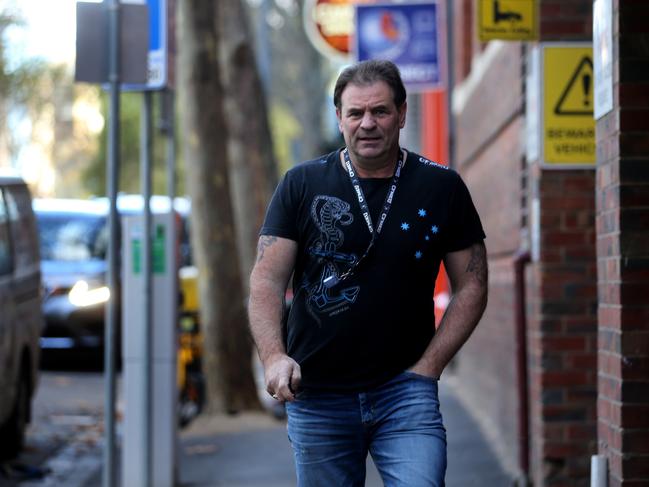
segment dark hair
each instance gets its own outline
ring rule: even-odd
[[[366,85],[381,81],[387,82],[392,91],[395,104],[399,108],[406,100],[406,92],[398,67],[390,61],[384,60],[370,60],[357,63],[344,69],[338,78],[335,86],[333,102],[337,109],[341,109],[341,97],[344,90],[349,83],[360,85]]]

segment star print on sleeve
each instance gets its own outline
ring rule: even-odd
[[[404,231],[408,231],[410,227],[410,225],[408,223],[404,222],[401,225],[401,229]]]
[[[423,255],[423,253],[419,250],[415,252],[415,258],[417,259],[421,259]]]
[[[425,209],[419,209],[418,212],[418,216],[423,217],[425,217],[427,213]]]
[[[434,224],[431,228],[431,232],[434,234],[437,234],[439,230],[439,228],[435,225]]]

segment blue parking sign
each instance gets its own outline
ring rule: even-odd
[[[377,4],[356,4],[356,21],[355,51],[358,61],[373,59],[386,59],[395,63],[400,69],[403,81],[410,90],[419,91],[443,88],[441,54],[440,16],[439,5],[435,2],[421,3]]]

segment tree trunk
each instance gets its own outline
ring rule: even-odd
[[[266,208],[277,182],[277,175],[267,114],[264,90],[258,72],[252,46],[252,37],[245,9],[240,0],[218,0],[221,33],[220,39],[222,78],[225,90],[225,105],[229,135],[229,145],[231,184],[242,273],[245,277],[244,293],[248,291],[247,280],[255,260],[259,228],[262,223]]]
[[[199,289],[204,350],[203,368],[206,376],[208,412],[234,412],[243,409],[260,407],[253,378],[251,361],[252,345],[248,330],[230,198],[227,143],[228,138],[223,109],[224,94],[219,76],[219,61],[218,12],[214,0],[184,0],[179,2],[178,85],[184,154],[188,188],[192,201],[191,221],[193,250],[199,273]]]

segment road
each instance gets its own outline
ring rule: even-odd
[[[32,421],[28,429],[25,449],[18,459],[1,467],[0,480],[0,487],[18,486],[25,487],[33,485],[41,487],[60,485],[63,478],[67,486],[82,485],[85,481],[84,476],[93,471],[101,460],[101,444],[103,429],[103,373],[94,371],[49,371],[41,371],[37,392],[33,402]],[[45,480],[37,480],[40,473],[47,473]]]

